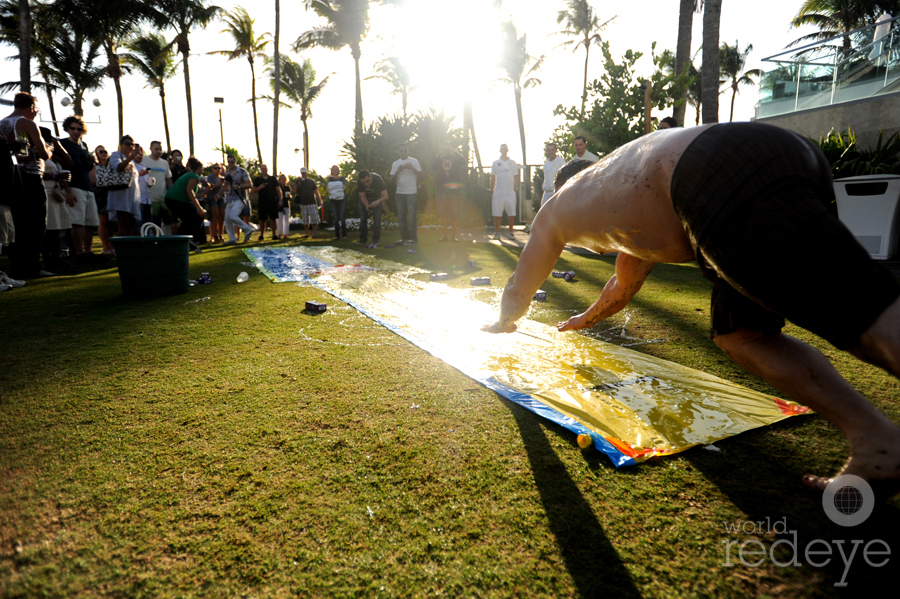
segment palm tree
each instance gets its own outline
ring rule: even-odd
[[[270,33],[264,33],[257,36],[254,31],[253,27],[255,20],[250,17],[246,9],[238,5],[231,13],[226,13],[223,19],[227,26],[222,32],[231,35],[235,43],[235,49],[215,51],[207,53],[227,56],[229,61],[242,57],[246,57],[250,65],[251,73],[251,88],[252,94],[251,99],[253,114],[255,139],[259,162],[263,162],[259,141],[256,102],[255,58],[260,57],[265,57],[264,51],[269,42]]]
[[[497,80],[513,85],[523,156],[523,165],[527,163],[526,152],[526,144],[521,99],[522,89],[530,87],[534,87],[541,84],[541,80],[528,76],[540,69],[544,56],[536,59],[528,54],[526,48],[526,35],[519,37],[516,29],[512,22],[501,23],[501,59],[498,66],[505,72],[506,76]]]
[[[565,27],[561,34],[581,39],[564,42],[559,46],[566,46],[574,44],[573,53],[583,44],[586,52],[584,67],[584,73],[581,109],[581,115],[584,116],[587,93],[587,87],[589,52],[591,43],[599,45],[602,41],[599,33],[617,17],[615,16],[600,24],[599,17],[594,14],[593,9],[586,0],[566,0],[567,10],[562,10],[557,13],[557,24],[565,23]]]
[[[170,45],[177,45],[177,50],[182,56],[182,61],[187,109],[189,144],[190,155],[194,155],[194,141],[192,103],[189,62],[190,49],[189,38],[190,31],[196,27],[205,28],[221,10],[218,6],[205,6],[205,0],[156,0],[163,23],[176,31],[176,37]]]
[[[722,43],[720,50],[720,69],[721,75],[725,77],[727,83],[730,79],[730,86],[732,90],[732,96],[729,122],[733,121],[733,115],[735,98],[739,90],[739,85],[752,85],[756,82],[751,78],[760,76],[762,72],[758,69],[753,69],[742,72],[747,63],[747,57],[752,50],[752,44],[749,44],[742,53],[739,49],[737,40],[734,46],[730,46],[726,43]]]
[[[409,93],[417,88],[412,86],[410,73],[402,63],[400,58],[392,56],[380,61],[375,65],[375,74],[366,78],[367,80],[376,78],[381,79],[389,83],[392,87],[392,95],[400,95],[402,103],[402,110],[404,118],[407,118],[407,102]]]
[[[704,124],[718,123],[718,111],[719,77],[720,73],[719,64],[719,31],[722,0],[705,0],[703,19],[703,54],[701,72],[702,98],[702,119]]]
[[[281,66],[280,51],[280,0],[275,0],[275,19],[274,52],[273,56],[274,66],[274,75],[273,73],[274,85],[273,118],[273,149],[272,170],[277,177],[278,130],[280,101],[280,70]]]
[[[327,21],[327,25],[310,30],[301,34],[293,44],[293,49],[298,52],[303,49],[314,47],[322,47],[335,50],[349,46],[355,65],[356,100],[355,115],[355,134],[362,136],[363,124],[359,60],[361,56],[361,44],[368,32],[369,20],[368,16],[369,0],[306,0],[306,7]]]
[[[140,23],[157,15],[150,3],[139,0],[58,0],[53,6],[69,24],[73,30],[82,31],[91,39],[99,42],[107,58],[106,76],[113,80],[117,96],[118,136],[122,137],[124,129],[123,116],[123,99],[121,85],[121,78],[124,72],[118,53],[126,40],[132,37]]]
[[[31,37],[32,33],[31,20],[31,12],[29,0],[18,0],[19,8],[19,55],[21,91],[26,92],[31,92]]]
[[[46,10],[46,5],[39,4],[33,7],[34,16],[29,13],[30,20],[28,27],[31,33],[28,40],[29,50],[38,63],[38,72],[42,78],[42,82],[31,81],[29,72],[29,87],[36,87],[44,89],[48,98],[48,104],[56,136],[60,135],[55,115],[55,109],[53,99],[53,85],[45,85],[49,78],[47,60],[47,50],[60,32],[59,20],[54,15],[52,11]],[[20,25],[21,21],[20,4],[17,0],[3,0],[0,4],[0,40],[19,49],[20,45],[21,30]],[[4,91],[22,90],[21,73],[20,69],[20,81],[12,82],[14,86],[4,85]],[[21,61],[20,65],[28,64],[30,61]],[[19,53],[13,58],[18,59]]]
[[[99,58],[101,50],[98,40],[88,40],[82,32],[77,31],[61,32],[46,50],[47,83],[68,93],[73,99],[73,110],[76,115],[83,116],[83,100],[85,92],[100,88],[106,70],[104,66],[95,66],[95,62]]]
[[[303,125],[303,138],[304,166],[309,167],[309,140],[307,120],[313,116],[311,109],[313,103],[318,97],[327,83],[329,76],[314,84],[316,73],[310,60],[306,59],[299,63],[294,61],[288,56],[282,55],[278,74],[280,81],[275,79],[275,70],[274,65],[266,71],[271,76],[270,83],[273,89],[278,84],[283,94],[292,104],[282,102],[283,107],[290,108],[296,107],[300,109],[300,118]],[[268,97],[272,102],[274,98]]]
[[[150,87],[158,90],[161,100],[167,151],[171,151],[172,147],[170,137],[165,97],[165,82],[174,76],[176,69],[172,45],[168,43],[160,33],[149,33],[143,36],[130,40],[125,46],[129,53],[122,56],[122,60],[133,67],[145,77]]]
[[[796,28],[806,25],[813,25],[819,28],[818,32],[801,37],[787,46],[790,47],[805,42],[825,40],[841,34],[845,34],[857,28],[873,22],[884,11],[891,12],[896,15],[897,2],[870,0],[805,0],[795,18],[791,21],[791,25]],[[844,35],[843,39],[842,50],[845,55],[852,51],[851,37]]]
[[[686,68],[686,73],[693,79],[693,83],[688,87],[687,92],[686,100],[695,110],[695,126],[700,124],[702,101],[702,77],[700,71],[694,66],[693,62],[689,62]]]
[[[676,48],[674,75],[678,75],[685,72],[690,61],[690,56],[692,36],[692,27],[694,14],[699,5],[699,0],[680,0],[678,34]],[[673,116],[678,123],[683,125],[685,116],[686,102],[674,107],[673,112]]]

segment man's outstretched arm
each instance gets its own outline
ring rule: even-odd
[[[620,252],[616,261],[616,274],[608,281],[596,302],[586,311],[558,324],[559,331],[574,330],[592,327],[601,321],[617,313],[625,307],[639,290],[655,264],[631,256]]]
[[[510,333],[516,330],[515,322],[525,314],[531,304],[534,294],[548,277],[565,246],[565,241],[558,231],[544,220],[544,222],[537,222],[532,234],[521,255],[515,271],[509,279],[502,297],[500,319],[496,322],[481,329],[493,333]]]

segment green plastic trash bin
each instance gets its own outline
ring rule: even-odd
[[[171,235],[167,236],[135,236],[113,237],[110,240],[114,245],[123,295],[138,297],[174,295],[187,292],[189,288],[189,235]]]

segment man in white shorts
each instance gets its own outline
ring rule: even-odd
[[[63,128],[69,137],[59,140],[72,159],[73,163],[67,196],[67,208],[72,228],[72,236],[75,248],[75,263],[89,263],[109,260],[108,256],[92,253],[93,234],[94,228],[99,226],[99,217],[89,174],[95,166],[93,157],[82,139],[87,129],[82,117],[74,115],[66,118],[63,123]]]
[[[493,163],[491,171],[492,213],[494,218],[495,232],[493,239],[500,240],[500,227],[504,209],[508,215],[509,239],[514,239],[513,228],[516,214],[517,192],[520,180],[519,171],[519,165],[512,159],[508,157],[508,147],[505,143],[500,146],[501,157]]]

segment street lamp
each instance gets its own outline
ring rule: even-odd
[[[214,103],[219,104],[219,113],[220,135],[220,147],[222,151],[222,163],[225,164],[225,153],[224,138],[223,129],[222,110],[221,105],[224,104],[224,97],[214,97]]]

